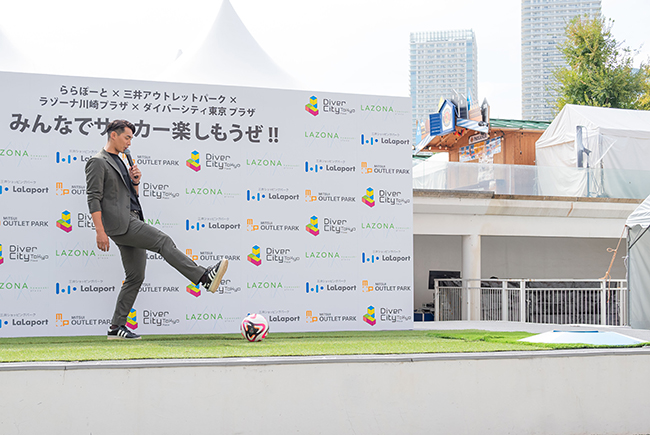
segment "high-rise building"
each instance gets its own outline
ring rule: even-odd
[[[568,23],[576,16],[585,14],[593,17],[600,14],[601,6],[601,0],[521,0],[522,96],[522,118],[526,120],[534,120],[549,121],[553,119],[555,114],[552,106],[557,94],[551,89],[554,84],[552,74],[554,69],[565,65],[564,60],[556,45],[565,41],[565,29]]]
[[[422,120],[426,115],[437,111],[440,98],[456,98],[460,95],[471,100],[472,104],[478,104],[478,95],[477,72],[478,68],[477,47],[474,30],[455,30],[454,31],[420,32],[410,34],[410,94],[412,102],[413,130],[413,137],[415,137],[415,126],[417,120]]]

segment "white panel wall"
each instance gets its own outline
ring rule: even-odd
[[[365,362],[344,357],[333,363],[304,363],[257,365],[219,365],[208,362],[202,367],[179,364],[150,368],[129,363],[122,369],[76,369],[73,362],[66,369],[15,371],[0,370],[3,404],[0,408],[0,432],[4,435],[31,434],[89,434],[98,435],[119,433],[171,435],[186,434],[386,434],[637,434],[650,432],[650,421],[647,417],[650,353],[643,349],[611,350],[532,352],[515,352],[502,354],[371,357]]]

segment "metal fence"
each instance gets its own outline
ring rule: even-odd
[[[485,280],[436,279],[434,285],[432,302],[424,309],[432,313],[435,321],[464,320],[509,321],[534,323],[579,324],[621,326],[628,325],[628,295],[627,282],[623,280],[529,280],[523,279]]]

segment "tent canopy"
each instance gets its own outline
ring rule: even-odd
[[[536,143],[537,166],[558,166],[577,167],[576,126],[582,126],[582,138],[585,146],[590,152],[589,157],[590,167],[596,167],[602,160],[604,168],[630,169],[647,170],[647,163],[650,156],[650,111],[633,110],[571,105],[566,105]]]
[[[573,196],[596,196],[618,198],[645,198],[650,192],[650,172],[647,167],[650,160],[650,111],[644,111],[572,105],[566,105],[536,142],[536,166],[541,167],[552,167],[553,171],[547,170],[539,178],[540,190],[546,195]]]
[[[626,221],[626,227],[632,227],[636,225],[639,225],[646,228],[650,225],[650,195],[629,215]]]
[[[193,83],[264,87],[294,89],[299,87],[299,82],[280,68],[255,40],[237,14],[229,0],[223,0],[220,10],[206,38],[198,50],[192,54],[182,54],[167,71],[163,72],[159,78],[164,80]]]

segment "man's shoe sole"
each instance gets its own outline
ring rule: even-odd
[[[117,336],[107,336],[107,339],[110,340],[116,340],[114,339],[123,340],[135,340],[140,339],[143,337],[139,336],[136,338],[129,338]]]
[[[208,290],[213,293],[215,293],[220,285],[222,279],[225,274],[228,267],[228,259],[223,259],[219,265],[216,276],[214,278]]]

